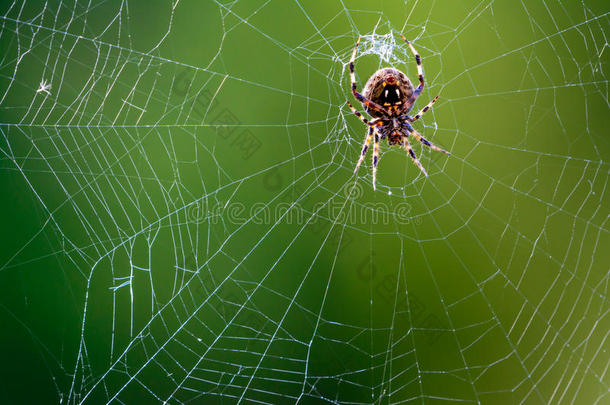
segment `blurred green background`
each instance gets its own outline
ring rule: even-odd
[[[608,271],[609,267],[608,130],[609,12],[607,2],[423,1],[190,1],[122,2],[4,1],[0,14],[0,177],[4,197],[1,203],[0,293],[1,403],[75,403],[303,403],[608,403]],[[347,66],[356,39],[363,36],[355,68],[360,88],[377,67],[394,66],[416,79],[415,62],[398,33],[412,40],[422,57],[427,85],[415,109],[440,94],[439,102],[414,127],[430,140],[453,153],[449,157],[413,146],[431,176],[424,178],[403,151],[383,144],[376,193],[372,189],[369,158],[356,177],[353,173],[366,129],[344,104],[351,96]]]

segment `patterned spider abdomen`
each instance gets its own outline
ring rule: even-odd
[[[405,103],[409,101],[414,91],[413,86],[405,74],[398,70],[393,68],[382,68],[373,74],[368,80],[363,91],[363,96],[376,103],[387,108],[391,111],[393,109],[400,111]],[[371,116],[378,118],[383,117],[383,113],[370,109],[366,109]]]

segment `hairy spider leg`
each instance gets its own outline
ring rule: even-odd
[[[429,176],[428,175],[426,171],[416,156],[407,138],[407,136],[403,136],[403,146],[405,149],[409,154],[413,161],[418,167],[427,178]]]
[[[438,147],[427,140],[412,127],[409,123],[404,123],[407,125],[405,125],[410,135],[414,136],[417,140],[423,144],[431,149],[450,155],[451,154],[447,151]]]
[[[377,118],[371,121],[367,120],[359,111],[358,112],[348,100],[347,103],[352,112],[364,123],[369,127],[369,129],[364,142],[363,145],[360,157],[355,168],[354,173],[356,173],[361,165],[364,159],[368,149],[371,140],[373,136],[374,127],[378,126],[381,122]]]
[[[354,114],[365,124],[369,126],[372,126],[375,121],[376,123],[377,119],[373,120],[373,123],[370,122],[358,111],[353,106],[348,100],[346,103]]]
[[[376,190],[376,181],[377,167],[379,159],[379,136],[377,132],[375,130],[374,135],[374,142],[373,163],[373,175],[372,179],[373,185],[373,189]]]
[[[413,104],[414,102],[421,93],[425,85],[425,83],[420,55],[418,53],[410,42],[406,38],[405,36],[401,34],[402,39],[406,42],[414,56],[417,64],[419,82],[420,84],[415,90],[411,98],[410,103]]]
[[[437,100],[440,96],[437,96],[421,110],[414,116],[408,118],[408,121],[412,123],[416,121],[424,115],[432,106]]]
[[[382,113],[386,113],[383,107],[365,97],[357,91],[357,85],[355,77],[354,67],[354,63],[357,52],[357,49],[361,38],[359,37],[354,48],[349,64],[351,84],[354,97],[360,102],[368,108]]]
[[[356,173],[364,160],[365,157],[370,143],[372,138],[373,138],[373,128],[369,127],[365,140],[363,144],[360,157],[354,170],[354,174]]]

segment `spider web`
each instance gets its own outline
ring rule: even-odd
[[[604,403],[608,401],[609,262],[608,136],[608,7],[601,2],[423,1],[388,2],[381,11],[369,2],[265,1],[191,2],[8,2],[1,8],[0,147],[5,195],[1,258],[3,346],[3,397],[7,403],[454,403]],[[439,93],[441,99],[415,126],[427,139],[452,152],[450,157],[413,145],[430,177],[424,178],[403,151],[382,144],[377,193],[372,190],[369,156],[356,177],[352,173],[366,132],[344,103],[351,97],[347,64],[357,37],[362,37],[355,68],[360,87],[379,66],[394,66],[416,78],[414,58],[397,33],[407,35],[422,56],[427,87],[415,107],[416,111]]]

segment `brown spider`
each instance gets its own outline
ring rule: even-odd
[[[376,191],[376,175],[379,156],[379,141],[386,138],[389,145],[399,144],[406,149],[413,161],[427,178],[427,173],[417,158],[408,140],[408,135],[413,136],[424,145],[434,150],[449,154],[450,153],[432,144],[417,132],[410,124],[420,118],[437,100],[438,95],[416,115],[412,117],[408,115],[424,87],[424,79],[420,56],[409,41],[402,35],[414,56],[418,67],[419,86],[414,90],[411,82],[403,72],[393,68],[382,68],[370,77],[365,86],[363,94],[358,93],[354,70],[354,63],[360,38],[355,45],[349,65],[352,91],[356,99],[362,103],[365,109],[373,118],[370,122],[347,101],[348,105],[354,114],[369,127],[359,160],[354,171],[356,173],[364,159],[372,137],[374,137],[373,168],[373,187]]]

